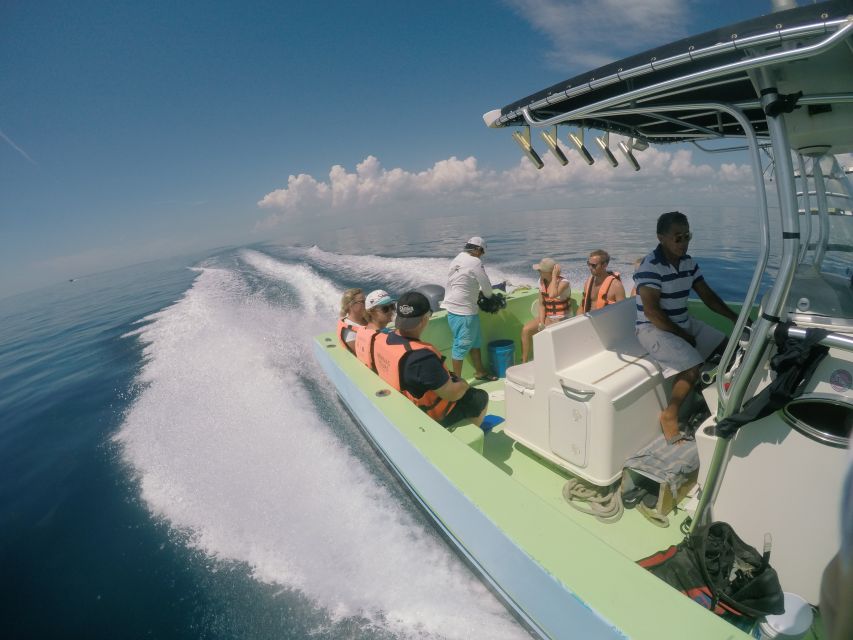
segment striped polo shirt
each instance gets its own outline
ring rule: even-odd
[[[688,254],[681,258],[677,265],[670,264],[665,258],[662,248],[659,244],[656,249],[646,256],[634,275],[634,279],[637,290],[636,300],[637,314],[637,325],[651,324],[644,312],[639,290],[643,285],[655,288],[661,291],[660,306],[672,322],[682,327],[688,326],[689,320],[687,304],[690,291],[694,284],[704,279],[696,262]]]

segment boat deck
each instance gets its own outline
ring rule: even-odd
[[[538,456],[503,432],[504,424],[500,424],[483,437],[483,456],[493,465],[567,517],[628,558],[638,560],[684,539],[679,526],[687,516],[687,512],[681,508],[669,514],[670,527],[664,528],[652,524],[636,509],[625,510],[621,519],[615,523],[604,523],[589,515],[581,512],[569,505],[562,495],[563,486],[572,475],[567,471]],[[495,382],[471,382],[490,393],[489,414],[505,416],[504,401],[495,398],[502,395],[505,383],[502,379]],[[471,425],[459,425],[454,430],[454,435],[466,441],[477,436]]]

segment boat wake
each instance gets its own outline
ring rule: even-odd
[[[139,391],[116,437],[125,458],[138,477],[143,501],[152,513],[186,535],[190,545],[219,560],[246,563],[255,579],[301,593],[323,612],[329,624],[353,626],[404,637],[455,638],[475,637],[512,638],[527,636],[497,601],[387,482],[387,472],[358,457],[340,438],[341,425],[348,420],[311,356],[311,335],[333,326],[341,287],[319,273],[330,268],[345,271],[348,279],[370,281],[381,271],[369,258],[352,260],[315,250],[296,262],[281,260],[261,251],[244,250],[232,257],[232,265],[206,264],[181,300],[144,320],[145,324],[129,335],[144,344],[144,361],[137,380]],[[390,268],[422,274],[432,259],[399,259]]]

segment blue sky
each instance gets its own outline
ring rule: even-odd
[[[221,245],[282,239],[289,224],[309,228],[317,212],[345,226],[352,213],[368,216],[375,208],[407,206],[423,214],[443,203],[459,207],[518,206],[535,190],[537,206],[558,206],[567,178],[549,166],[534,177],[506,132],[486,129],[481,114],[591,67],[682,37],[766,12],[770,2],[706,2],[666,0],[558,0],[303,2],[40,2],[4,0],[0,12],[0,296],[105,269]],[[741,159],[702,158],[686,149],[668,148],[641,158],[645,170],[708,184],[738,178]],[[584,179],[591,195],[597,179],[608,182],[612,201],[628,198],[596,164]],[[707,199],[737,192],[729,188],[707,192]]]

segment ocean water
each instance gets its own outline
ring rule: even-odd
[[[5,638],[525,638],[526,633],[442,540],[363,439],[311,357],[310,335],[333,328],[341,290],[351,286],[400,292],[423,283],[443,283],[447,263],[470,235],[483,235],[490,242],[484,263],[493,281],[534,284],[532,264],[546,254],[558,258],[575,288],[583,283],[587,251],[603,246],[614,256],[611,266],[631,276],[633,260],[653,248],[656,208],[625,211],[592,209],[440,218],[291,236],[274,243],[225,249],[106,272],[0,300],[0,604]],[[749,210],[696,210],[690,217],[695,236],[691,249],[712,285],[726,299],[741,300],[747,287],[758,247]]]

